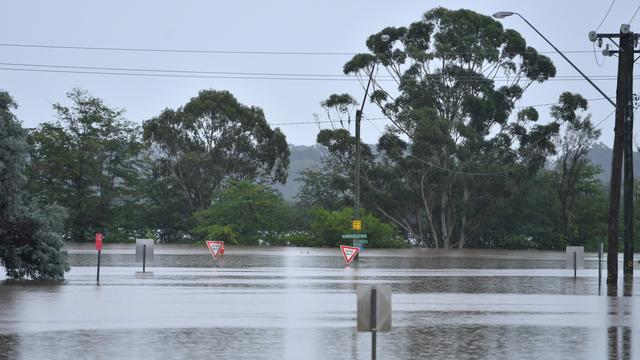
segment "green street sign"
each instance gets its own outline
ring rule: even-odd
[[[367,234],[343,234],[342,237],[344,239],[365,239],[367,238]]]

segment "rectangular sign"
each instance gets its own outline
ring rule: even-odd
[[[353,220],[352,223],[352,229],[355,230],[361,230],[362,226],[362,221],[360,220]]]
[[[566,246],[566,269],[573,269],[574,265],[574,253],[576,253],[575,259],[576,261],[576,269],[580,269],[584,268],[584,246]]]
[[[103,234],[101,233],[96,233],[95,238],[95,242],[96,250],[102,250],[103,248]]]
[[[389,332],[391,329],[392,320],[391,301],[391,287],[388,285],[360,285],[357,290],[357,330],[361,332],[370,332],[374,330],[377,332]],[[375,288],[375,301],[372,295]],[[375,311],[371,310],[375,305]]]
[[[145,261],[148,262],[153,261],[154,253],[154,239],[136,239],[136,263],[143,263],[143,252],[146,248]]]
[[[342,237],[344,239],[365,239],[368,237],[367,234],[343,234]]]

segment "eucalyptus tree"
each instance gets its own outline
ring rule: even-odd
[[[556,151],[551,137],[559,132],[559,123],[553,119],[546,124],[535,124],[540,114],[532,107],[519,108],[515,107],[528,87],[545,81],[555,76],[556,70],[551,60],[530,47],[518,32],[505,28],[490,17],[467,10],[452,10],[437,8],[425,13],[421,20],[404,27],[388,27],[368,38],[366,44],[370,52],[356,55],[344,65],[343,72],[360,77],[364,83],[373,76],[373,91],[369,99],[390,122],[377,144],[378,158],[363,167],[363,201],[366,207],[376,210],[421,244],[438,247],[464,247],[469,238],[477,238],[476,232],[482,219],[489,214],[496,198],[509,196],[513,186],[543,166],[548,156]],[[326,144],[346,139],[335,131],[335,139],[328,141],[329,134],[324,134]],[[344,157],[345,151],[338,156],[338,148],[334,143],[332,154],[337,158]]]
[[[157,227],[169,231],[176,230],[187,231],[195,226],[193,213],[211,206],[214,195],[222,189],[228,180],[253,180],[263,182],[286,183],[289,160],[289,151],[285,136],[279,128],[271,129],[261,108],[242,104],[228,91],[203,90],[186,104],[176,110],[167,109],[143,124],[145,142],[149,147],[153,161],[151,172],[152,205],[156,210]]]
[[[579,95],[566,92],[560,96],[560,102],[552,107],[551,114],[557,120],[567,125],[557,140],[557,146],[560,150],[555,162],[556,188],[561,210],[562,228],[561,232],[566,243],[577,245],[577,235],[579,230],[575,228],[577,212],[576,206],[580,195],[591,190],[590,182],[597,182],[596,177],[598,173],[591,164],[587,156],[589,151],[602,132],[592,124],[590,115],[583,115],[578,111],[586,111],[588,106],[586,99]]]

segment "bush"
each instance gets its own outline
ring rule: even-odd
[[[342,239],[343,234],[355,233],[351,228],[353,213],[351,208],[345,208],[339,211],[331,211],[320,208],[316,208],[313,213],[313,220],[311,224],[311,232],[312,242],[320,246],[333,247],[343,244],[350,244],[352,240]],[[362,229],[359,233],[368,235],[368,242],[367,247],[382,248],[397,248],[408,247],[407,243],[398,233],[397,229],[392,225],[383,222],[371,214],[362,211]]]

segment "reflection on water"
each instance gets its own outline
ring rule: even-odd
[[[380,359],[516,359],[631,359],[640,339],[633,328],[638,321],[633,282],[621,282],[613,296],[598,296],[597,262],[587,261],[588,269],[578,271],[578,279],[573,279],[573,271],[564,269],[563,254],[491,252],[471,253],[469,258],[440,253],[367,251],[358,264],[346,269],[339,254],[335,249],[229,249],[223,263],[212,259],[205,248],[164,248],[160,246],[147,276],[136,275],[133,252],[125,248],[103,253],[100,287],[95,284],[95,254],[81,249],[71,252],[72,269],[64,283],[38,283],[4,282],[0,287],[0,358],[16,359],[180,359],[219,358],[248,359],[368,359],[370,355],[370,334],[355,332],[355,291],[359,284],[388,283],[393,289],[393,331],[378,335],[378,354]]]

